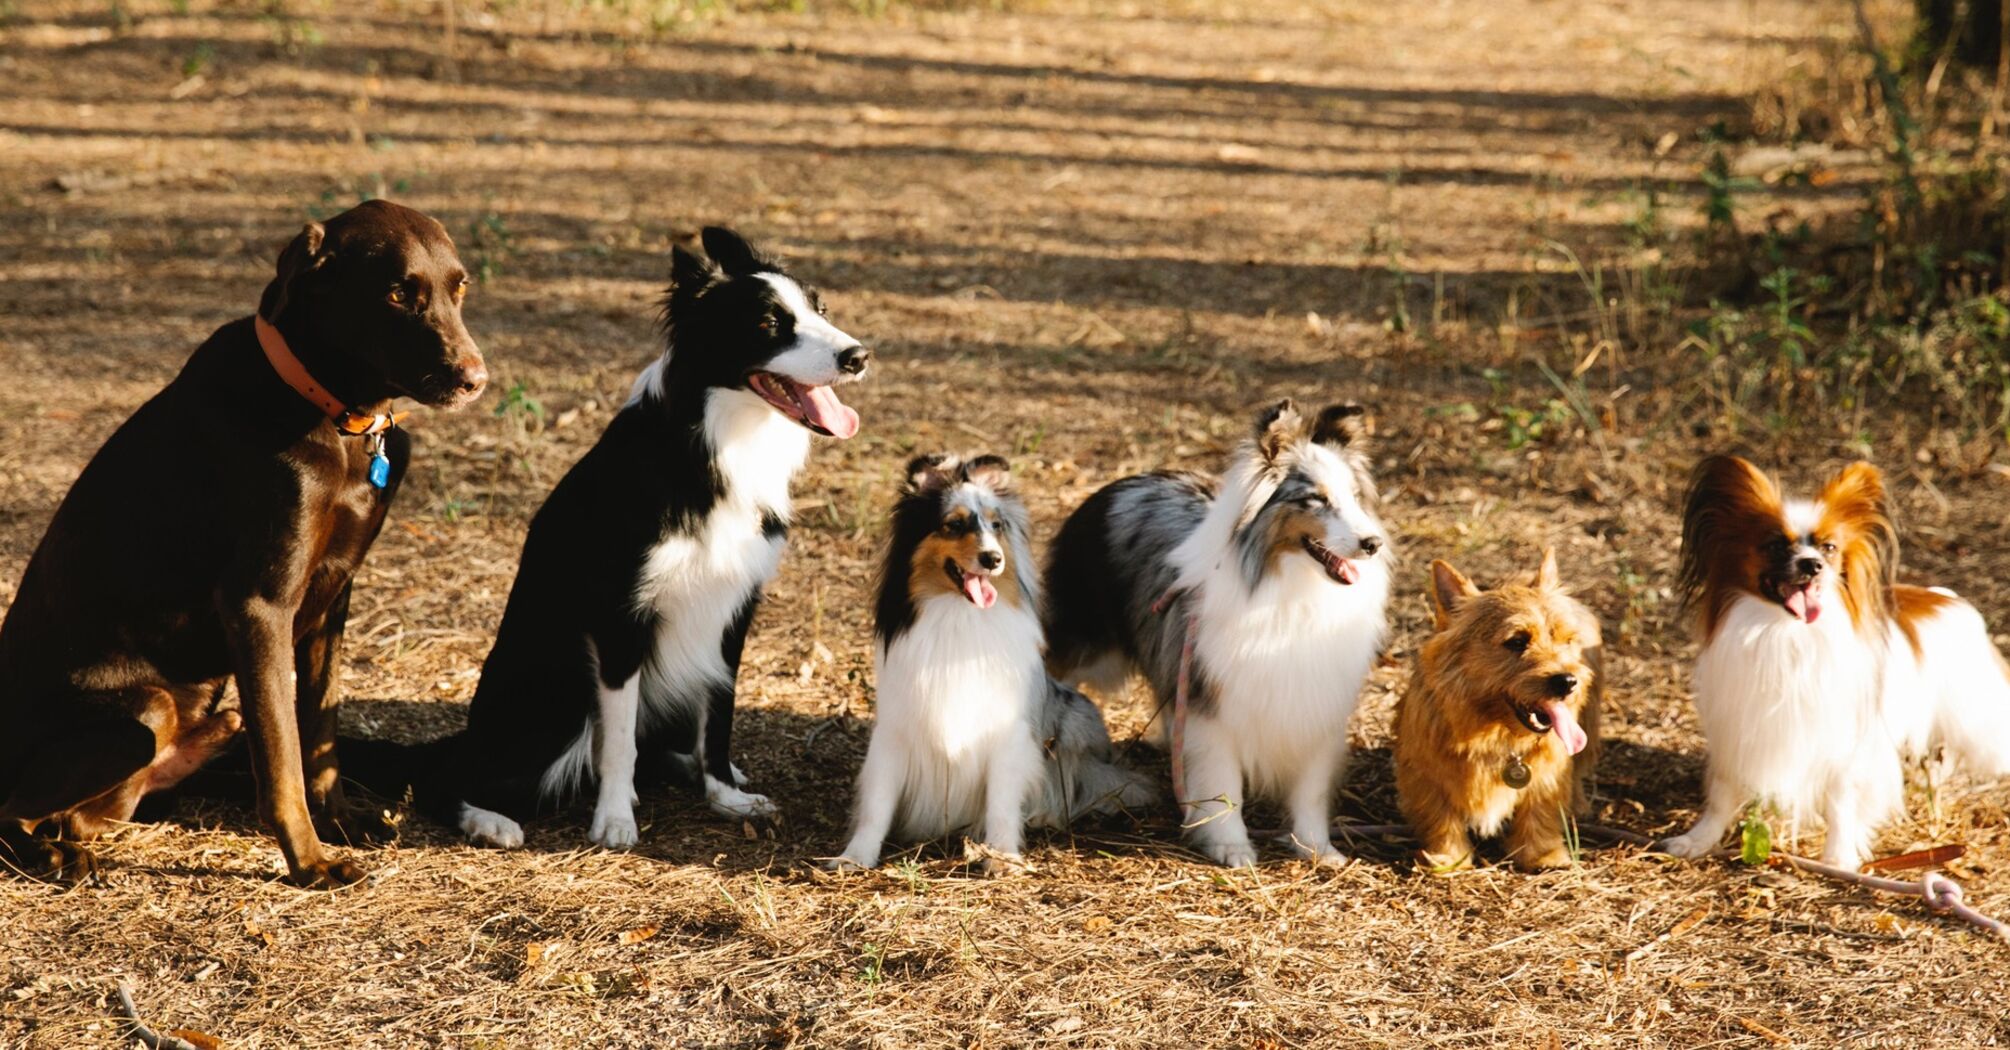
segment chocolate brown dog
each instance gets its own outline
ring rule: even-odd
[[[468,276],[443,225],[412,209],[375,200],[303,230],[282,252],[256,316],[225,324],[194,352],[179,375],[121,426],[83,469],[28,564],[0,632],[0,858],[32,875],[71,880],[90,874],[91,857],[75,844],[131,816],[138,799],[191,773],[247,725],[260,815],[275,830],[293,882],[314,887],[352,883],[362,871],[323,847],[315,825],[354,841],[385,829],[350,811],[342,796],[334,750],[337,696],[333,683],[354,573],[375,538],[406,469],[410,445],[388,408],[399,395],[436,407],[461,407],[479,395],[488,375],[460,316]],[[240,709],[221,708],[225,684],[235,677]]]

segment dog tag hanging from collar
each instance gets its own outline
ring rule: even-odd
[[[1522,790],[1530,783],[1531,777],[1530,771],[1519,756],[1510,756],[1507,763],[1502,772],[1502,779],[1511,789]]]
[[[390,475],[390,461],[385,450],[388,427],[383,430],[373,432],[366,437],[366,448],[371,456],[367,474],[369,482],[373,487],[381,490],[388,486]]]

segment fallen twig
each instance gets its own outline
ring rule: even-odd
[[[132,1028],[127,1035],[138,1040],[153,1050],[199,1050],[195,1045],[174,1035],[164,1035],[154,1032],[141,1021],[134,1000],[130,984],[124,980],[118,980],[115,991],[121,1012]]]

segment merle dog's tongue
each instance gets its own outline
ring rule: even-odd
[[[1588,736],[1565,703],[1560,700],[1553,700],[1544,705],[1543,709],[1551,724],[1552,730],[1573,756],[1582,752],[1588,743]]]
[[[997,593],[989,577],[973,573],[966,573],[962,578],[962,588],[968,600],[981,609],[990,608],[997,600]]]
[[[1808,624],[1814,624],[1821,613],[1820,600],[1811,584],[1794,592],[1787,597],[1784,604],[1788,611],[1797,618]]]
[[[808,421],[840,439],[846,439],[856,435],[860,428],[860,417],[855,410],[843,404],[829,386],[799,386],[798,393]]]

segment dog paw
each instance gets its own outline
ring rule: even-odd
[[[822,865],[826,870],[834,872],[867,872],[877,867],[877,857],[857,856],[846,854],[825,860]]]
[[[1683,859],[1695,859],[1703,857],[1716,847],[1716,843],[1703,840],[1699,837],[1687,834],[1661,840],[1653,848],[1659,852]]]
[[[1342,867],[1349,863],[1350,859],[1347,855],[1328,843],[1309,845],[1303,845],[1293,842],[1294,851],[1299,857],[1309,860],[1317,867]]]
[[[465,837],[473,844],[509,849],[520,848],[524,843],[524,834],[520,824],[505,815],[463,804],[460,817],[459,827]]]
[[[1560,847],[1528,858],[1516,857],[1513,863],[1520,870],[1526,872],[1537,872],[1561,869],[1573,866],[1573,859],[1567,850]]]
[[[1220,866],[1234,868],[1254,868],[1257,863],[1257,854],[1254,846],[1247,841],[1224,843],[1211,843],[1203,846],[1202,850],[1209,859]]]
[[[986,878],[1000,878],[1026,875],[1031,870],[1023,855],[1014,853],[986,852],[978,867],[979,874]]]
[[[1414,855],[1414,862],[1421,871],[1433,874],[1444,874],[1471,869],[1473,865],[1473,856],[1470,850],[1459,851],[1419,849]]]
[[[338,888],[360,881],[364,876],[364,869],[350,860],[332,857],[326,857],[313,861],[304,863],[288,874],[291,882],[303,888],[321,890]]]
[[[18,860],[21,873],[29,878],[64,885],[81,885],[94,880],[97,874],[97,865],[93,853],[72,842],[36,838],[32,840],[17,853],[0,844],[0,867],[11,867]]]
[[[729,771],[732,784],[737,788],[744,788],[748,782],[748,778],[740,768],[735,764],[729,763]]]
[[[632,814],[596,812],[589,829],[589,840],[606,849],[625,850],[633,848],[639,841],[638,829]]]
[[[759,822],[772,822],[778,819],[779,811],[773,802],[766,796],[746,792],[713,778],[708,777],[706,783],[706,795],[708,803],[713,812],[726,819]]]

